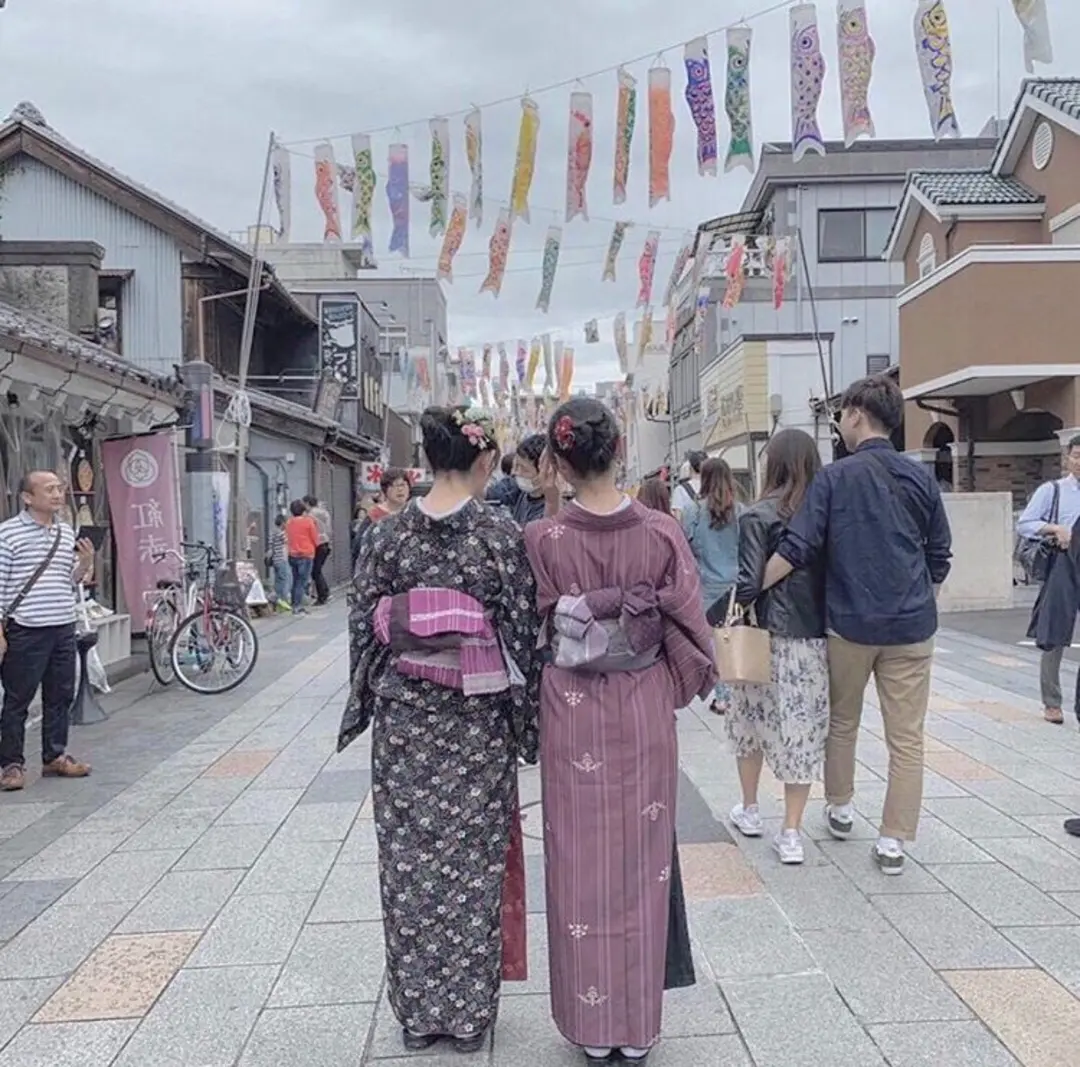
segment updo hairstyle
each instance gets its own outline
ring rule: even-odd
[[[433,407],[423,411],[420,420],[423,450],[433,473],[448,472],[468,473],[481,453],[496,449],[493,433],[489,425],[472,410],[463,406],[453,407]]]
[[[548,444],[553,455],[563,459],[575,474],[583,479],[607,473],[617,460],[620,438],[620,432],[614,415],[604,404],[594,398],[578,397],[565,402],[556,409],[550,421],[548,431]]]

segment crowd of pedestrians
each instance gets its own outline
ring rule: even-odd
[[[557,1028],[591,1062],[644,1062],[660,1036],[663,990],[694,982],[675,835],[678,770],[675,711],[702,697],[725,719],[743,789],[731,821],[745,835],[763,834],[757,791],[765,763],[785,786],[785,819],[775,847],[783,864],[803,861],[802,826],[811,784],[825,775],[827,830],[838,839],[852,835],[856,739],[866,683],[876,680],[891,760],[884,815],[871,857],[885,875],[903,872],[905,842],[915,838],[921,799],[923,730],[929,694],[937,591],[949,571],[951,535],[933,475],[899,455],[889,441],[902,419],[903,399],[892,380],[872,376],[846,391],[838,428],[849,455],[823,468],[815,441],[797,429],[776,433],[765,450],[761,493],[743,502],[726,462],[695,454],[671,496],[663,483],[646,483],[635,500],[619,489],[620,436],[614,415],[595,399],[575,398],[556,409],[546,434],[524,439],[512,457],[499,457],[494,428],[479,409],[429,409],[422,418],[423,449],[435,477],[429,494],[367,523],[359,542],[350,619],[351,685],[338,745],[371,728],[374,809],[386,934],[388,996],[410,1050],[449,1040],[463,1053],[480,1048],[496,1018],[501,981],[523,978],[525,905],[517,783],[517,762],[539,763],[542,788],[552,1011]],[[739,623],[768,633],[770,682],[754,684],[717,674],[716,629]]]

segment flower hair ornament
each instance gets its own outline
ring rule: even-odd
[[[453,420],[471,445],[479,451],[483,451],[495,447],[495,435],[493,426],[490,419],[481,408],[470,408],[465,411],[455,409],[453,413]]]
[[[561,452],[567,452],[574,446],[575,436],[572,418],[565,414],[556,423],[553,432],[553,436],[557,449]]]

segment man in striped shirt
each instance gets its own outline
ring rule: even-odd
[[[19,489],[24,509],[19,515],[0,524],[0,613],[3,617],[3,630],[0,634],[0,680],[3,686],[3,704],[0,713],[0,791],[18,791],[25,786],[25,731],[29,707],[40,687],[42,694],[42,775],[77,779],[89,775],[90,767],[66,754],[69,710],[74,698],[77,666],[75,585],[93,573],[94,547],[88,540],[76,543],[73,529],[58,518],[64,503],[64,485],[54,472],[34,471],[24,476]]]

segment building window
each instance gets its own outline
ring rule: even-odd
[[[895,208],[872,208],[868,209],[848,209],[822,210],[818,212],[818,262],[846,262],[879,260],[884,252],[895,214]]]
[[[97,344],[118,355],[122,354],[122,296],[126,275],[100,273],[98,279]]]
[[[925,233],[921,241],[918,253],[918,268],[919,278],[924,278],[936,268],[936,248],[933,236],[929,233]]]
[[[891,363],[891,359],[889,355],[874,355],[872,354],[867,356],[867,375],[875,375],[882,374],[889,369]]]

